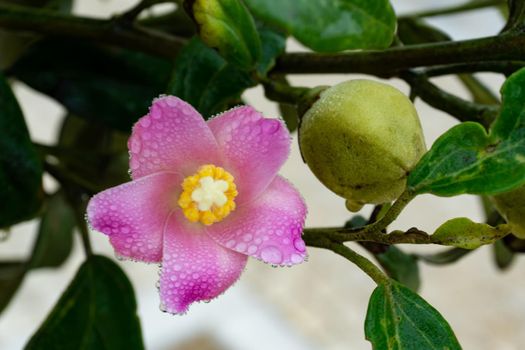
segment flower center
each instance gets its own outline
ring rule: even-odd
[[[223,219],[231,213],[236,207],[234,200],[238,193],[234,182],[234,177],[223,168],[210,164],[201,166],[196,174],[185,178],[182,183],[183,191],[178,199],[178,203],[187,219],[192,222],[200,222],[206,225],[210,225]]]

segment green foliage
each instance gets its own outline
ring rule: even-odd
[[[325,2],[306,0],[247,0],[246,3],[252,12],[259,18],[288,32],[299,40],[304,45],[316,51],[323,52],[332,52],[350,49],[379,49],[388,47],[392,42],[396,24],[395,14],[388,0],[378,0],[374,1],[362,0],[340,0]]]
[[[464,193],[479,194],[495,194],[511,190],[523,184],[525,179],[525,110],[522,103],[525,98],[525,70],[520,70],[507,79],[502,89],[502,107],[500,115],[493,125],[489,134],[479,123],[467,122],[457,125],[438,138],[429,151],[421,160],[408,178],[408,188],[415,193],[431,193],[442,196],[451,196]]]
[[[385,252],[375,255],[378,261],[390,277],[413,290],[414,291],[418,291],[420,284],[420,279],[419,268],[417,258],[412,255],[407,254],[395,246],[388,246]]]
[[[493,248],[493,254],[496,265],[499,269],[504,270],[509,268],[514,260],[515,256],[514,252],[508,248],[502,240],[499,240],[494,243]]]
[[[129,181],[129,157],[127,147],[127,135],[101,124],[93,123],[73,115],[67,115],[62,124],[58,140],[58,149],[64,149],[69,151],[56,154],[64,171],[71,173],[88,181],[99,191]]]
[[[432,236],[433,240],[437,243],[444,245],[448,245],[466,249],[474,249],[486,244],[490,244],[505,236],[510,232],[510,228],[506,225],[501,225],[497,227],[493,227],[489,225],[480,223],[473,223],[470,219],[461,217],[449,220],[439,227]]]
[[[185,5],[191,15],[197,24],[199,34],[204,43],[213,48],[217,48],[221,54],[228,62],[241,69],[245,70],[249,70],[254,67],[261,55],[261,42],[252,17],[242,1],[238,0],[186,0]]]
[[[229,105],[240,102],[240,97],[244,90],[257,84],[257,82],[251,74],[240,69],[224,60],[216,51],[208,47],[198,38],[192,38],[177,57],[173,78],[168,88],[168,93],[178,96],[191,104],[206,118],[223,111]],[[264,75],[275,63],[275,57],[284,51],[284,37],[280,34],[267,28],[260,29],[263,46],[261,59],[256,66],[260,74]]]
[[[30,256],[27,261],[9,262],[4,262],[0,263],[0,312],[6,307],[22,282],[26,274],[32,269],[60,266],[68,257],[72,248],[72,236],[75,223],[74,215],[71,209],[66,202],[63,193],[60,191],[53,195],[47,200],[38,231],[38,235]]]
[[[0,72],[0,194],[0,229],[5,228],[35,216],[40,208],[43,194],[41,189],[42,167],[39,157],[31,142],[21,109],[7,81]]]
[[[33,269],[47,267],[58,267],[66,260],[70,253],[73,243],[73,230],[75,226],[75,220],[73,211],[66,201],[65,194],[61,191],[54,193],[47,201],[46,207],[41,220],[37,237],[31,257],[28,263],[28,268]]]
[[[30,340],[25,349],[29,350],[38,349],[53,349],[60,345],[63,349],[124,349],[128,350],[144,348],[141,333],[139,320],[136,311],[136,302],[131,284],[121,269],[114,262],[107,258],[95,255],[88,258],[80,268],[72,282],[63,294],[46,320]]]
[[[65,106],[70,112],[83,118],[107,125],[122,131],[129,131],[136,120],[146,114],[153,98],[165,92],[172,66],[170,61],[140,53],[119,49],[115,50],[91,45],[76,41],[49,40],[36,43],[12,68],[11,73],[30,86],[52,97]]]
[[[409,289],[393,281],[391,283],[379,285],[374,291],[370,299],[365,324],[365,336],[372,344],[374,349],[380,350],[425,349],[456,350],[461,348],[452,330],[446,320],[427,302]]]

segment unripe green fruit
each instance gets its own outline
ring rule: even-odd
[[[525,185],[514,190],[497,195],[491,198],[498,211],[506,220],[510,227],[513,234],[520,238],[525,239]]]
[[[347,207],[351,210],[357,210],[365,203],[379,204],[391,201],[399,197],[405,188],[408,173],[416,164],[426,149],[421,127],[417,113],[411,101],[400,91],[386,84],[368,80],[353,80],[338,84],[321,92],[317,101],[304,113],[299,132],[299,139],[302,156],[312,171],[322,183],[335,193],[347,199]]]

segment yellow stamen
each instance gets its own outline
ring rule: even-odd
[[[182,209],[185,216],[190,222],[200,222],[205,225],[209,225],[222,220],[230,214],[236,207],[234,199],[238,194],[233,176],[222,168],[209,164],[201,166],[196,174],[185,178],[181,184],[183,191],[178,200],[178,204]]]

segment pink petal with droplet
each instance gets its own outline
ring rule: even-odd
[[[191,224],[177,211],[169,218],[164,234],[164,243],[160,287],[161,308],[165,311],[176,314],[185,313],[188,309],[189,305],[197,301],[208,301],[220,295],[236,281],[244,269],[247,261],[247,256],[235,252],[221,246],[208,237],[199,224]]]
[[[133,128],[132,134],[128,142],[128,147],[131,155],[130,166],[132,178],[136,179],[154,173],[162,171],[173,171],[188,175],[193,174],[200,165],[211,163],[215,163],[219,157],[217,144],[211,131],[201,115],[189,104],[174,96],[166,96],[155,99],[148,114],[140,119]]]
[[[209,126],[214,134],[225,158],[227,170],[231,172],[235,179],[239,194],[236,200],[237,204],[242,204],[256,198],[271,182],[289,155],[290,147],[290,134],[281,120],[265,118],[250,106],[242,106],[230,110],[208,121]]]
[[[306,206],[301,196],[293,186],[280,176],[276,176],[274,180],[255,201],[239,208],[227,218],[206,228],[207,233],[216,241],[225,247],[275,265],[293,265],[303,262],[306,256],[305,244],[301,237],[306,215]]]
[[[88,221],[93,229],[108,235],[117,255],[127,258],[149,262],[160,262],[162,255],[162,231],[180,191],[181,178],[178,174],[164,172],[147,176],[106,190],[96,195],[90,200],[87,210]]]

